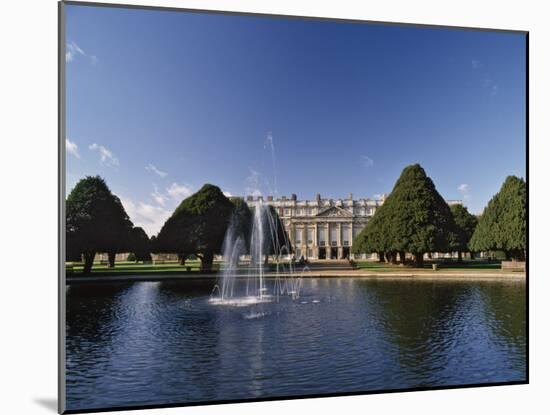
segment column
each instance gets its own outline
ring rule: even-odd
[[[314,241],[313,256],[317,259],[319,259],[319,248],[318,229],[318,224],[319,223],[315,222],[314,231]]]
[[[342,259],[343,255],[343,250],[342,245],[343,247],[342,234],[342,226],[341,222],[338,222],[337,227],[337,259]]]
[[[320,249],[324,249],[324,250],[326,254],[326,245],[327,247],[326,236],[325,238],[324,245],[320,245]],[[324,221],[321,225],[321,233],[323,233],[324,235],[325,229],[325,224]]]

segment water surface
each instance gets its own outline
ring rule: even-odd
[[[209,301],[213,281],[154,282],[72,285],[67,288],[67,409],[80,409],[316,394],[517,381],[525,380],[526,358],[525,285],[523,281],[429,281],[326,278],[304,279],[299,299],[282,298],[277,302],[244,307],[213,306]]]

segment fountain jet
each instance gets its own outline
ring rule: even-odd
[[[301,277],[297,278],[293,261],[291,257],[290,245],[287,240],[281,241],[278,229],[282,225],[275,212],[260,198],[254,208],[248,246],[245,241],[246,237],[243,224],[238,222],[243,220],[241,216],[234,214],[231,219],[228,229],[226,233],[222,250],[224,262],[218,281],[212,293],[210,301],[215,304],[241,306],[269,302],[274,299],[278,300],[280,295],[288,295],[294,299],[298,298],[301,285]],[[274,266],[269,266],[266,261],[270,255],[274,255],[276,260]],[[248,252],[250,260],[240,263],[241,257]]]

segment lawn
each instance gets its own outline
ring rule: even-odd
[[[427,270],[432,270],[432,264],[437,264],[439,269],[444,270],[469,271],[493,271],[502,269],[499,261],[473,260],[465,260],[461,263],[447,260],[448,261],[425,261],[424,265],[422,269]],[[367,271],[380,272],[405,272],[413,270],[420,270],[420,268],[411,266],[395,265],[384,263],[369,261],[358,261],[356,264],[357,268]]]
[[[139,263],[124,261],[116,262],[115,268],[109,268],[106,263],[95,262],[92,270],[92,274],[101,275],[118,275],[145,274],[177,274],[196,273],[200,272],[200,260],[188,260],[184,266],[179,265],[178,261],[168,261],[159,264],[145,263]],[[476,260],[465,260],[461,263],[446,260],[448,261],[426,261],[423,268],[425,271],[432,271],[432,264],[437,263],[440,270],[459,271],[482,271],[493,272],[501,269],[500,262],[496,261]],[[406,272],[417,271],[421,269],[411,266],[403,266],[398,264],[394,265],[372,261],[357,261],[356,265],[358,269],[366,271],[378,272],[382,273],[387,272]],[[67,262],[67,275],[77,275],[83,272],[83,263],[74,262],[76,263]],[[214,261],[212,272],[218,271],[223,263],[219,261]],[[269,271],[274,271],[277,266],[273,263],[269,263]]]
[[[147,273],[187,273],[189,266],[191,272],[196,272],[200,270],[200,260],[188,260],[184,266],[180,265],[177,261],[167,261],[164,263],[159,264],[145,263],[140,263],[124,261],[116,262],[114,268],[109,268],[105,263],[95,262],[92,268],[92,273],[101,274],[125,274],[130,273],[134,274]],[[74,274],[81,273],[83,269],[83,263],[68,263],[67,265],[67,274],[74,273]],[[220,266],[220,262],[214,262],[213,267],[213,271],[217,271]]]

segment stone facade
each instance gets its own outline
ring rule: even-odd
[[[338,259],[355,258],[351,251],[354,238],[358,235],[373,215],[378,207],[384,203],[385,195],[377,200],[365,198],[354,200],[351,193],[347,199],[338,199],[322,198],[319,193],[314,200],[298,200],[294,193],[290,198],[283,196],[276,199],[269,195],[265,200],[262,196],[248,196],[244,199],[251,208],[261,201],[275,208],[285,227],[295,251],[295,255],[298,259],[302,256],[307,259]],[[458,200],[447,200],[448,205],[463,203]]]
[[[307,259],[343,259],[353,257],[351,250],[353,240],[374,214],[376,210],[384,201],[384,196],[380,200],[364,199],[354,200],[352,194],[346,199],[324,199],[319,193],[314,200],[299,200],[294,194],[289,198],[284,196],[276,199],[269,195],[264,201],[263,197],[247,196],[245,200],[251,208],[261,201],[274,207],[283,222],[295,251],[295,255],[298,259],[302,256]]]

